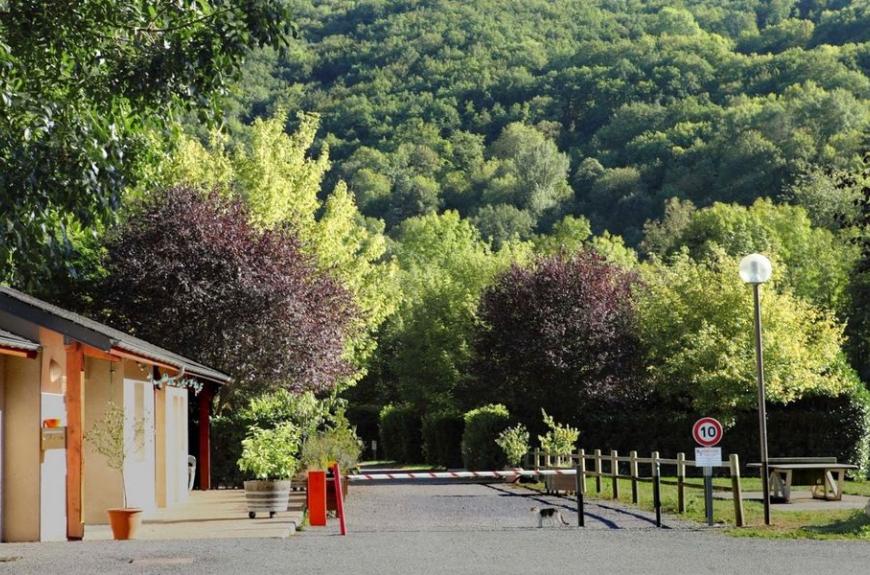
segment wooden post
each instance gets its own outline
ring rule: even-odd
[[[682,514],[686,512],[685,491],[685,478],[686,472],[685,453],[681,452],[677,454],[677,470],[678,504],[678,513]]]
[[[661,494],[660,471],[660,463],[659,452],[656,451],[652,453],[652,462],[651,464],[653,480],[653,499],[655,511],[655,522],[657,527],[661,527]]]
[[[602,455],[600,449],[594,449],[594,467],[595,477],[596,493],[601,494],[602,461]]]
[[[639,503],[638,486],[638,472],[637,451],[632,450],[629,455],[630,459],[629,466],[631,479],[632,503],[636,505]]]
[[[82,346],[78,343],[74,343],[66,347],[66,373],[67,377],[66,392],[67,424],[67,438],[66,461],[67,465],[66,490],[67,538],[71,540],[79,540],[83,538],[84,532],[84,525],[82,521],[82,476],[83,466],[82,462],[83,434],[83,375],[84,363]]]
[[[611,457],[611,468],[612,490],[613,499],[618,501],[620,493],[618,477],[619,475],[619,467],[618,454],[617,450],[611,450],[610,459]]]
[[[729,458],[731,478],[732,482],[732,492],[735,509],[735,523],[737,527],[741,527],[745,526],[745,520],[742,493],[742,488],[740,478],[740,471],[739,458],[737,454],[731,454]]]
[[[540,448],[535,448],[533,454],[533,466],[536,473],[535,476],[536,481],[540,481],[540,476],[538,473],[540,466],[541,459],[540,456]]]
[[[585,449],[580,449],[578,452],[578,459],[580,478],[580,487],[584,496],[587,492],[586,478],[586,474],[585,457],[586,459]]]
[[[197,396],[198,401],[199,419],[198,429],[199,435],[199,457],[197,462],[197,466],[199,470],[199,486],[200,490],[207,490],[211,489],[210,458],[210,415],[211,405],[214,394],[212,386],[205,384]]]

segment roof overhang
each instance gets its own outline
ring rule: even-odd
[[[219,371],[130,335],[12,289],[0,286],[0,310],[62,334],[69,339],[85,344],[85,354],[94,357],[105,353],[104,359],[131,359],[178,372],[184,370],[189,376],[222,385],[232,381],[229,376]]]
[[[39,344],[29,339],[12,332],[0,328],[0,354],[17,357],[32,358],[36,357],[40,348]]]

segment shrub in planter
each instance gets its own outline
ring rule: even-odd
[[[340,416],[336,426],[309,437],[303,445],[301,458],[304,465],[308,471],[328,471],[334,463],[338,463],[343,476],[347,475],[351,470],[357,466],[362,449],[361,443],[345,418]],[[326,486],[326,508],[331,511],[336,509],[335,487],[333,481],[327,481]],[[341,484],[343,496],[347,496],[349,483],[344,477]]]
[[[420,417],[411,406],[389,404],[382,409],[380,415],[380,437],[386,459],[404,463],[416,463],[421,461],[421,424]]]
[[[357,466],[362,449],[361,444],[354,431],[345,420],[335,427],[312,435],[302,445],[301,460],[307,470],[328,470],[333,463],[338,463],[342,471],[349,472]]]
[[[426,463],[433,466],[449,468],[454,468],[462,466],[461,442],[465,426],[465,422],[462,413],[449,412],[437,412],[425,415],[422,420],[423,454]]]
[[[511,424],[511,418],[506,406],[499,404],[490,404],[470,411],[464,415],[465,425],[462,442],[462,453],[465,466],[469,469],[502,469],[506,463],[505,455],[495,442],[501,432]]]
[[[239,468],[257,479],[244,482],[247,503],[250,518],[254,518],[257,512],[268,512],[271,518],[276,512],[286,511],[288,507],[291,479],[298,465],[297,455],[299,451],[300,429],[290,422],[284,422],[271,429],[252,428],[248,436],[242,442],[242,455],[238,462]]]
[[[544,436],[538,436],[543,453],[559,458],[569,456],[574,451],[579,435],[579,430],[570,426],[559,424],[542,409],[544,424],[550,429]],[[545,484],[548,491],[573,491],[576,487],[575,478],[571,476],[561,475],[545,476]],[[556,464],[563,466],[566,462],[557,459]],[[570,458],[567,462],[570,465]]]
[[[559,424],[542,409],[543,420],[549,430],[544,436],[538,436],[543,453],[558,456],[568,456],[573,452],[580,434],[579,430],[570,426]]]
[[[521,465],[523,457],[529,450],[529,432],[523,424],[518,425],[503,430],[496,439],[496,443],[503,451],[508,464],[513,467],[517,467]]]

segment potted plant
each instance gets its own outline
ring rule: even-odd
[[[304,465],[309,472],[328,472],[333,464],[338,463],[343,475],[347,475],[352,469],[356,467],[362,450],[361,444],[355,433],[346,420],[339,416],[336,420],[335,426],[310,436],[303,445],[301,458]],[[327,504],[327,510],[336,510],[334,486],[333,482],[327,482],[326,486]],[[347,497],[348,491],[348,481],[343,477],[342,486],[342,494]]]
[[[114,539],[119,540],[134,539],[141,524],[141,509],[128,507],[127,502],[126,480],[124,472],[126,458],[129,452],[127,443],[125,439],[125,416],[123,408],[113,402],[109,402],[103,416],[84,437],[100,455],[105,457],[109,466],[120,472],[122,482],[123,508],[112,508],[107,511]],[[133,438],[144,432],[142,420],[136,420],[134,428]]]
[[[538,436],[542,450],[547,455],[557,457],[556,466],[562,466],[562,458],[567,457],[569,466],[571,462],[570,458],[580,434],[579,430],[570,426],[559,424],[542,409],[544,423],[549,427],[549,431],[543,436]],[[574,477],[569,475],[550,475],[545,477],[545,486],[548,491],[574,491],[576,487],[576,481]]]
[[[298,427],[289,422],[283,422],[270,429],[251,428],[248,436],[242,442],[243,450],[238,465],[241,470],[252,475],[256,479],[244,481],[245,494],[250,518],[255,518],[257,512],[268,512],[271,519],[278,512],[283,512],[288,509],[291,486],[291,479],[298,465],[297,455],[299,448],[300,436]]]
[[[501,432],[495,441],[505,454],[507,462],[506,469],[520,467],[522,459],[529,450],[529,432],[523,424],[517,424],[516,426],[505,429]],[[517,481],[520,477],[514,477],[513,482]]]

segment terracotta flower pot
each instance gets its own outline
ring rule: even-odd
[[[138,508],[116,508],[107,510],[114,540],[126,540],[135,538],[142,521],[142,510]]]

